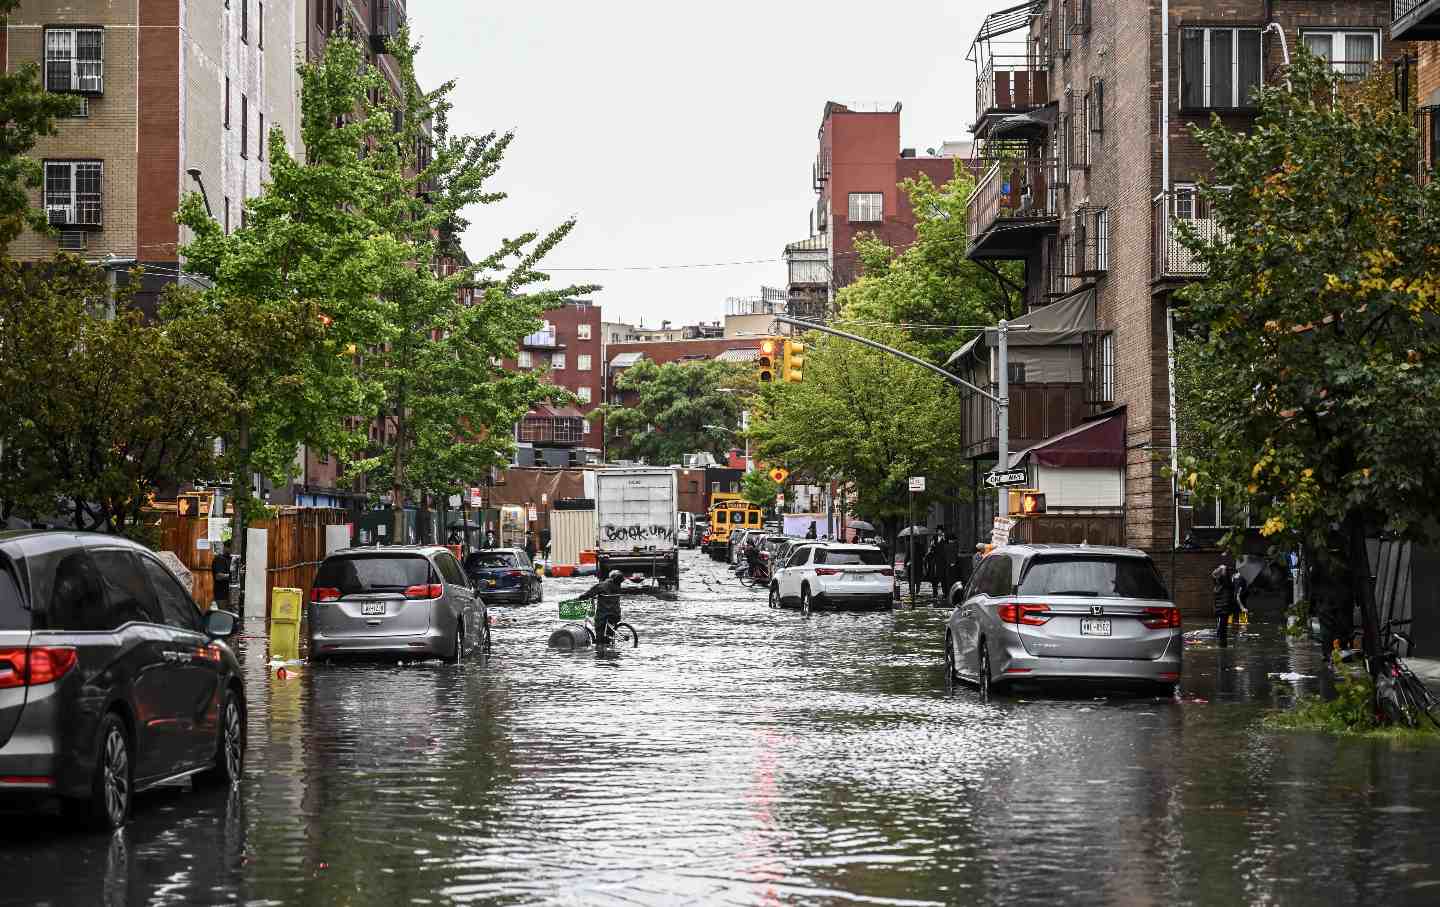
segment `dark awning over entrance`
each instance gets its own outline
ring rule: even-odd
[[[1021,452],[1012,459],[1012,466],[1018,466],[1028,462],[1048,467],[1122,468],[1125,464],[1125,430],[1123,414],[1114,415],[1084,423],[1052,437]]]

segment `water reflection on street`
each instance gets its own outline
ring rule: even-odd
[[[0,838],[4,862],[3,904],[86,904],[831,903],[1434,903],[1439,900],[1440,750],[1262,731],[1260,713],[1319,681],[1280,682],[1271,673],[1324,674],[1312,647],[1259,627],[1227,651],[1192,645],[1178,700],[1039,693],[982,704],[970,688],[947,693],[940,668],[941,609],[849,616],[775,611],[706,558],[692,556],[677,601],[627,597],[624,614],[643,634],[638,650],[564,655],[545,651],[557,600],[583,587],[584,580],[547,580],[545,605],[498,609],[494,655],[462,665],[373,663],[307,669],[284,681],[267,675],[263,639],[242,639],[250,700],[250,749],[246,783],[232,792],[159,791],[140,798],[132,825],[112,837],[74,833],[57,820],[7,817]]]

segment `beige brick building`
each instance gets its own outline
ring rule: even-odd
[[[1156,0],[1034,0],[995,12],[986,20],[971,52],[977,68],[977,118],[973,127],[982,174],[970,206],[970,257],[979,262],[1024,261],[1026,302],[1030,310],[1084,293],[1094,299],[1094,322],[1083,338],[1083,410],[1066,413],[1060,424],[1107,414],[1124,421],[1123,532],[1126,543],[1149,550],[1166,569],[1175,544],[1195,532],[1203,548],[1207,531],[1237,518],[1212,501],[1182,508],[1165,473],[1172,448],[1168,322],[1172,292],[1204,274],[1176,240],[1176,220],[1187,220],[1204,232],[1209,217],[1193,187],[1207,177],[1208,163],[1190,130],[1217,115],[1231,128],[1243,129],[1253,116],[1250,91],[1279,77],[1286,55],[1304,44],[1348,76],[1361,77],[1400,52],[1389,36],[1391,0],[1170,0],[1168,27],[1168,69],[1163,66],[1161,4]],[[1192,596],[1215,554],[1180,556],[1177,593]],[[1163,86],[1168,82],[1168,150],[1160,126]]]

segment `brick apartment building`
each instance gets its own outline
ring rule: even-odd
[[[1061,423],[1097,417],[1124,420],[1123,533],[1127,543],[1151,551],[1165,570],[1176,542],[1222,524],[1218,503],[1198,500],[1186,517],[1164,471],[1171,451],[1169,311],[1173,291],[1204,274],[1176,240],[1175,221],[1188,220],[1204,232],[1207,215],[1193,188],[1207,177],[1209,163],[1190,131],[1216,115],[1230,128],[1243,129],[1251,120],[1250,89],[1277,77],[1286,53],[1304,44],[1349,76],[1360,77],[1399,51],[1388,35],[1392,0],[1361,0],[1349,3],[1302,0],[1170,0],[1168,72],[1162,66],[1162,24],[1157,4],[1142,16],[1120,0],[1035,0],[995,12],[985,20],[970,51],[977,68],[975,139],[982,174],[968,211],[969,257],[980,262],[1023,261],[1030,309],[1087,294],[1095,314],[1081,340],[1083,404],[1067,413]],[[1187,565],[1177,584],[1181,594],[1197,593],[1193,579],[1216,558],[1212,553],[1181,555]],[[1169,100],[1168,155],[1157,117],[1166,81]]]
[[[601,420],[595,410],[604,403],[605,371],[601,308],[588,301],[578,301],[543,312],[541,329],[523,338],[515,358],[502,361],[507,370],[544,370],[546,380],[573,392],[579,400],[578,406],[537,405],[516,428],[517,466],[565,466],[592,463],[599,459],[603,435]]]
[[[682,340],[638,341],[606,344],[606,399],[613,403],[628,403],[628,399],[618,391],[615,383],[624,370],[642,360],[649,360],[661,365],[676,362],[699,361],[714,359],[732,362],[751,362],[756,359],[762,340],[758,337],[734,337]]]

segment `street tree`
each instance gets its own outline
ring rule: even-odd
[[[908,476],[926,475],[928,492],[915,498],[918,506],[954,500],[945,490],[960,487],[967,471],[958,450],[962,425],[956,392],[943,378],[888,354],[838,337],[812,335],[802,383],[776,384],[764,390],[758,418],[753,418],[750,434],[758,458],[821,481],[833,479],[852,483],[858,511],[885,524],[892,539],[909,512]],[[901,330],[890,327],[869,327],[862,332],[867,338],[917,354]]]
[[[757,469],[744,474],[741,484],[741,495],[747,501],[763,508],[769,509],[774,507],[778,496],[784,493],[784,486],[774,481],[766,471]]]
[[[110,318],[92,302],[105,300],[108,282],[105,272],[70,255],[47,262],[27,265],[0,258],[0,425],[5,426],[0,452],[0,516],[46,521],[57,516],[75,528],[146,537],[141,513],[155,492],[215,477],[213,438],[226,432],[234,411],[233,393],[221,375],[209,369],[197,350],[214,339],[191,325],[146,322],[121,293],[118,314]]]
[[[708,452],[722,461],[734,445],[735,435],[726,429],[737,424],[757,381],[750,366],[712,360],[659,364],[642,359],[622,372],[615,385],[619,400],[602,408],[611,457],[639,460],[656,465],[678,464],[687,453]]]
[[[31,205],[31,193],[42,186],[43,174],[40,161],[29,155],[39,137],[55,134],[55,119],[70,114],[78,106],[78,99],[71,95],[46,91],[42,82],[38,63],[25,63],[8,72],[0,70],[0,255],[4,255],[10,243],[27,228],[42,233],[49,231],[43,210]],[[19,7],[20,0],[0,0],[0,28],[4,25],[5,18]]]
[[[957,163],[956,176],[939,187],[926,175],[902,183],[916,217],[916,240],[904,249],[893,248],[871,233],[858,237],[855,250],[862,264],[863,277],[842,289],[837,300],[843,321],[917,326],[905,330],[908,340],[922,357],[938,366],[972,333],[944,325],[992,325],[1002,318],[1012,318],[1021,313],[1023,273],[1006,264],[997,271],[988,271],[965,256],[968,242],[966,208],[976,183],[962,164]]]
[[[1184,243],[1205,263],[1209,277],[1181,291],[1177,316],[1184,330],[1177,357],[1184,434],[1180,463],[1182,485],[1198,494],[1251,505],[1270,540],[1304,543],[1321,558],[1339,533],[1355,599],[1364,605],[1366,646],[1375,651],[1376,631],[1365,540],[1379,532],[1417,540],[1431,534],[1440,500],[1440,369],[1440,270],[1440,187],[1418,184],[1414,175],[1415,128],[1390,95],[1339,84],[1329,67],[1301,50],[1284,83],[1262,88],[1253,129],[1237,134],[1216,123],[1196,135],[1215,166],[1211,184],[1233,190],[1204,189],[1218,226],[1214,241],[1188,232]]]

